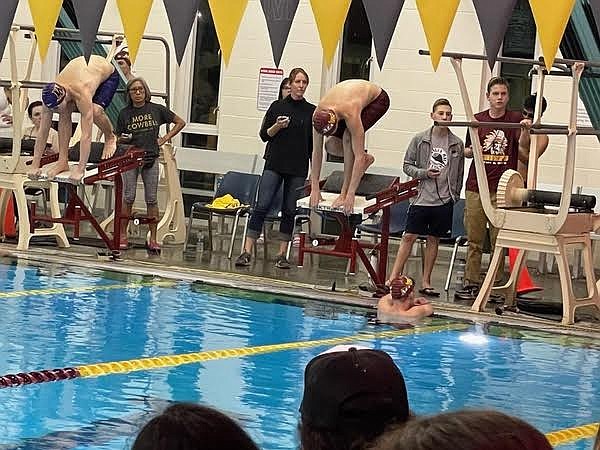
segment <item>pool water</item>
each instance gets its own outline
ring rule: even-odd
[[[133,372],[0,389],[0,449],[129,449],[136,432],[148,419],[174,401],[192,401],[214,406],[238,419],[264,450],[297,448],[296,430],[304,367],[311,358],[333,345],[312,341],[335,338],[383,349],[393,357],[406,378],[411,407],[418,415],[469,407],[492,407],[523,418],[545,432],[592,423],[600,418],[600,347],[595,342],[545,333],[491,326],[483,327],[439,318],[389,336],[370,339],[352,338],[358,333],[381,333],[395,328],[374,323],[365,311],[272,295],[129,275],[54,266],[46,267],[0,260],[0,375],[23,372],[211,350],[240,349],[290,342],[298,344],[293,348],[246,356],[233,356],[222,353],[210,361]],[[591,438],[564,445],[560,449],[591,449]]]

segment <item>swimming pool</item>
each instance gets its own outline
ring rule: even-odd
[[[212,405],[236,417],[265,450],[297,448],[296,430],[304,366],[314,355],[338,343],[361,343],[388,351],[405,374],[412,409],[419,414],[469,407],[493,407],[525,418],[544,432],[592,423],[600,418],[600,346],[588,340],[493,326],[482,327],[439,318],[415,328],[399,329],[372,323],[363,310],[270,295],[107,272],[20,263],[0,259],[0,375],[54,368],[79,367],[88,375],[97,370],[98,376],[0,389],[0,449],[127,449],[140,425],[173,401],[193,401]],[[558,448],[565,449],[590,449],[592,439],[583,439]],[[123,364],[93,366],[98,362],[132,361],[124,366],[136,369],[128,373],[113,373],[123,369]],[[148,362],[134,360],[156,357]]]

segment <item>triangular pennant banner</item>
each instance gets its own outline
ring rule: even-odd
[[[247,5],[248,0],[209,0],[210,7],[225,64],[228,65],[229,61],[241,21]]]
[[[0,17],[0,62],[2,59],[14,17],[18,3],[18,0],[4,0],[5,7],[4,8],[5,12]]]
[[[417,6],[426,37],[434,70],[437,70],[438,65],[450,31],[460,0],[447,0],[443,1],[437,0],[416,0]]]
[[[97,33],[107,0],[72,0],[81,34],[81,39],[85,60],[89,61],[96,38]]]
[[[199,7],[199,0],[164,0],[164,3],[172,33],[177,61],[179,65],[181,64],[193,25],[196,19]]]
[[[536,24],[546,66],[549,71],[552,66],[561,40],[565,31],[570,15],[575,4],[575,0],[552,0],[552,4],[550,8],[547,0],[530,0],[530,4]]]
[[[117,0],[117,4],[123,25],[124,33],[128,43],[129,55],[131,62],[134,63],[136,58],[152,5],[153,0],[138,0],[134,1],[128,0]]]
[[[363,0],[363,2],[368,19],[373,38],[377,59],[380,69],[382,68],[392,38],[397,24],[398,19],[404,4],[404,0]]]
[[[590,5],[592,10],[596,25],[596,29],[600,32],[600,0],[587,0]]]
[[[261,0],[261,4],[266,21],[270,39],[273,56],[276,67],[279,67],[283,51],[289,34],[290,28],[299,4],[299,0]]]
[[[62,0],[29,0],[29,4],[34,26],[38,44],[38,49],[42,60],[45,59],[53,33],[55,29],[62,4]]]
[[[336,48],[351,4],[351,0],[310,0],[323,50],[325,62],[328,67],[331,65]]]
[[[513,11],[518,0],[473,0],[474,5],[478,18],[484,42],[489,65],[491,70],[493,69],[509,23]]]

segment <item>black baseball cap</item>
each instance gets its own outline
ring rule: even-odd
[[[365,422],[383,424],[395,421],[402,423],[408,419],[410,413],[406,388],[402,373],[388,354],[380,350],[351,348],[349,350],[324,353],[312,359],[308,364],[305,370],[304,392],[300,409],[302,424],[325,430],[340,430],[352,427],[361,427]]]

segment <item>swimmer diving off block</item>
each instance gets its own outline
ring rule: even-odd
[[[353,209],[356,191],[365,172],[374,161],[374,157],[366,152],[365,145],[365,132],[375,124],[389,109],[390,102],[387,93],[380,87],[370,82],[363,80],[347,80],[339,83],[328,91],[319,103],[313,115],[313,126],[316,132],[313,136],[313,152],[311,164],[311,194],[310,203],[311,207],[316,207],[321,200],[319,182],[323,156],[323,136],[327,136],[325,143],[325,149],[330,154],[344,158],[344,179],[340,195],[332,204],[332,208],[341,207],[346,213],[350,213]]]
[[[59,117],[58,133],[59,137],[59,159],[55,166],[48,170],[48,179],[53,179],[58,174],[70,170],[69,179],[73,182],[80,182],[85,172],[85,167],[89,157],[92,138],[92,127],[95,123],[103,134],[105,140],[102,159],[110,158],[114,154],[116,147],[116,137],[110,122],[104,111],[111,102],[119,83],[119,76],[114,66],[107,59],[93,54],[87,65],[83,56],[70,61],[58,75],[55,82],[47,84],[42,91],[42,100],[44,104],[39,133],[35,145],[31,171],[27,174],[33,179],[39,178],[41,174],[40,164],[51,125],[53,113],[58,111]],[[70,168],[68,162],[69,141],[72,135],[72,125],[71,114],[78,110],[81,116],[80,160],[78,164]]]

